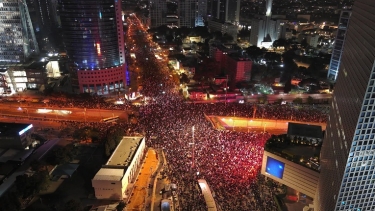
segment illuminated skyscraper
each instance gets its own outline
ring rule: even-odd
[[[250,43],[255,46],[268,48],[272,45],[273,41],[277,40],[279,38],[281,29],[280,22],[279,20],[272,20],[272,0],[266,0],[265,9],[265,16],[261,19],[253,19],[251,22],[251,26]]]
[[[101,94],[105,94],[123,89],[125,85],[126,78],[125,65],[124,38],[121,5],[121,0],[61,0],[61,8],[60,13],[62,28],[64,32],[64,41],[69,59],[71,60],[78,72],[78,78],[80,91]]]
[[[315,205],[314,210],[323,211],[336,211],[343,210],[366,211],[375,210],[375,203],[374,199],[375,195],[375,21],[374,17],[375,5],[375,0],[356,0],[352,9],[349,26],[346,34],[345,49],[342,56],[340,68],[333,96],[329,118],[320,157],[321,169],[317,193],[314,202]]]
[[[1,41],[0,50],[0,64],[4,65],[24,62],[30,55],[34,53],[38,54],[39,50],[37,42],[35,36],[27,5],[24,0],[0,0],[0,43]]]

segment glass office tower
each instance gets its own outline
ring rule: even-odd
[[[375,210],[375,176],[374,172],[375,168],[375,55],[375,20],[374,16],[375,6],[375,0],[356,0],[354,4],[350,21],[346,36],[345,47],[342,57],[337,83],[334,91],[329,120],[321,152],[321,170],[317,193],[314,200],[315,210],[325,211],[344,210],[360,211]]]
[[[62,28],[64,32],[64,42],[69,58],[74,64],[78,71],[78,79],[81,92],[87,92],[101,94],[107,94],[123,88],[125,83],[125,65],[124,38],[121,5],[121,0],[61,0],[60,16]]]
[[[30,55],[34,53],[38,54],[39,52],[38,44],[37,43],[34,32],[33,27],[25,0],[0,0],[0,64],[4,65],[24,62]]]
[[[344,47],[345,37],[350,18],[351,12],[352,11],[345,11],[345,10],[341,12],[337,32],[333,49],[329,68],[328,71],[327,78],[332,82],[336,81],[340,64],[342,53],[344,49]]]

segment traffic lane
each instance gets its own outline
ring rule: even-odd
[[[326,123],[310,122],[306,122],[287,120],[281,120],[261,119],[257,119],[238,117],[232,117],[214,116],[210,116],[210,118],[212,117],[216,117],[216,118],[220,123],[220,124],[226,128],[249,128],[259,128],[265,130],[263,131],[276,130],[284,130],[286,131],[288,127],[288,123],[291,122],[303,124],[316,125],[318,125],[322,127],[322,131],[326,129]]]
[[[79,111],[74,111],[67,109],[68,110],[62,109],[53,109],[27,108],[29,109],[23,108],[2,108],[0,111],[0,115],[4,114],[5,115],[10,115],[19,116],[25,118],[25,117],[36,118],[47,118],[59,120],[71,120],[84,121],[85,116],[87,120],[100,121],[101,119],[115,116],[119,116],[122,119],[128,120],[129,112],[134,112],[132,111],[112,110],[90,109],[83,110]]]

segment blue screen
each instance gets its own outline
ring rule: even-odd
[[[278,178],[282,179],[285,165],[284,163],[273,158],[269,157],[267,157],[266,170],[266,172]]]

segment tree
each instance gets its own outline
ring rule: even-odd
[[[70,144],[64,147],[60,147],[53,151],[53,152],[50,163],[58,165],[68,163],[73,160],[76,154],[77,154],[77,150],[75,146],[72,144]]]
[[[259,47],[253,46],[251,46],[246,49],[246,53],[256,62],[258,62],[260,57],[263,56],[264,52]]]
[[[15,183],[17,190],[22,198],[25,199],[39,193],[41,190],[45,190],[48,188],[50,179],[47,171],[39,171],[30,176],[26,175],[27,174],[17,176],[16,179]]]
[[[275,48],[280,47],[285,47],[287,42],[286,41],[285,39],[281,38],[277,40],[276,39],[273,43],[273,47]]]
[[[30,164],[30,166],[33,171],[36,171],[40,170],[43,165],[42,164],[39,160],[33,160]]]
[[[280,105],[283,101],[283,98],[280,98],[276,100],[275,103]]]
[[[188,76],[184,73],[181,74],[180,83],[183,84],[188,84],[190,82],[190,78],[189,80]]]
[[[83,210],[81,204],[78,200],[70,199],[72,200],[70,200],[64,204],[63,209],[62,207],[62,211],[81,211]]]
[[[0,210],[9,211],[17,211],[21,210],[21,205],[20,200],[16,193],[16,192],[7,191],[0,199]]]
[[[116,206],[116,210],[119,211],[123,211],[123,210],[125,207],[125,202],[124,201],[120,201],[118,205]]]
[[[307,98],[307,103],[310,104],[314,104],[314,98],[310,96]]]
[[[258,97],[258,102],[262,104],[268,103],[267,102],[267,98],[268,100],[267,95],[264,94]]]
[[[293,102],[293,103],[298,104],[302,104],[303,101],[302,98],[298,97],[294,99]]]
[[[233,41],[233,36],[230,35],[226,33],[221,37],[221,41],[224,43],[230,42]]]

